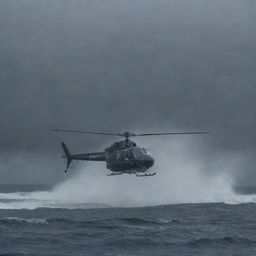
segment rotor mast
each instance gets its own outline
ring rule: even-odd
[[[125,141],[128,142],[130,137],[133,137],[137,135],[134,134],[129,132],[125,132],[122,134],[120,134],[120,136],[125,137]]]

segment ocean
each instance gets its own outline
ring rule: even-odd
[[[209,256],[234,255],[256,255],[256,203],[239,203],[235,204],[221,203],[188,203],[140,207],[114,207],[110,205],[87,203],[63,203],[47,199],[45,195],[54,189],[50,186],[38,185],[1,185],[0,190],[0,255],[53,255],[104,255],[113,256],[186,255],[205,255]],[[244,195],[253,194],[256,190],[252,188],[248,189],[236,188],[235,192]]]

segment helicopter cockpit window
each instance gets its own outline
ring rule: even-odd
[[[150,150],[143,148],[144,153],[147,155],[152,156],[152,154]]]
[[[134,155],[135,158],[146,154],[145,153],[141,148],[133,148],[132,151]]]
[[[132,152],[132,150],[124,150],[117,153],[117,160],[121,161],[128,160],[133,160],[134,158]]]
[[[125,152],[123,151],[121,151],[117,153],[117,158],[120,162],[121,161],[125,160]]]
[[[125,153],[125,160],[133,160],[132,150],[127,150]]]
[[[122,160],[126,159],[125,158],[125,152],[123,150],[120,154],[121,161]]]

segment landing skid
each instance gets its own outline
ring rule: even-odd
[[[146,173],[140,174],[140,172],[113,172],[109,174],[106,175],[109,176],[113,176],[125,174],[134,174],[138,177],[148,177],[153,176],[157,173],[156,172],[152,173],[148,173],[150,172]]]
[[[136,173],[134,174],[138,177],[146,177],[153,176],[157,173],[155,172],[153,173],[148,173],[140,174]]]
[[[111,176],[122,175],[124,173],[117,173],[113,172],[109,174],[107,174],[107,176]]]

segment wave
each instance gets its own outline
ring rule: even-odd
[[[92,220],[86,220],[88,221],[80,220],[76,220],[64,218],[51,218],[47,219],[47,223],[63,223],[67,224],[76,223],[90,225],[101,225],[105,226],[106,225],[110,225],[115,223],[118,225],[126,224],[141,225],[159,225],[169,223],[169,221],[160,220],[154,219],[148,219],[131,217],[129,218],[103,218]]]
[[[90,220],[77,220],[66,218],[61,217],[55,218],[34,218],[28,219],[17,217],[6,217],[4,218],[0,218],[0,225],[11,225],[22,224],[27,225],[25,224],[34,225],[64,225],[64,226],[68,225],[81,227],[81,226],[93,228],[108,229],[133,228],[131,227],[135,226],[136,228],[146,226],[162,226],[173,222],[173,220],[168,221],[164,220],[153,219],[135,218],[134,217],[130,218],[105,218]]]
[[[76,203],[64,201],[54,196],[54,193],[49,191],[48,192],[44,191],[45,192],[39,191],[33,192],[26,192],[4,193],[0,193],[0,209],[29,209],[31,210],[39,208],[50,208],[73,209],[79,209],[98,208],[102,208],[109,207],[109,205],[104,204],[77,202]]]
[[[49,199],[51,198],[50,194],[51,196],[50,192],[46,191],[34,191],[32,192],[20,192],[4,193],[0,193],[0,200],[9,200],[7,199],[14,200],[39,200],[43,199],[44,200]]]
[[[170,244],[167,242],[162,241],[160,242],[156,241],[152,238],[148,237],[137,237],[131,238],[133,237],[126,237],[124,240],[121,236],[121,238],[109,239],[103,242],[103,243],[105,246],[109,246],[117,248],[128,248],[130,251],[132,248],[136,248],[136,249],[145,247],[146,246],[162,246],[165,244]]]
[[[39,208],[51,208],[74,209],[104,208],[116,206],[115,202],[110,201],[105,203],[90,203],[91,200],[85,200],[82,198],[80,202],[75,198],[73,203],[71,198],[68,200],[64,199],[63,201],[61,196],[60,198],[55,192],[35,192],[28,192],[6,193],[0,193],[0,209],[29,209],[31,210]],[[231,190],[225,190],[205,200],[198,198],[198,200],[192,201],[184,201],[164,202],[159,201],[159,205],[164,204],[193,203],[216,203],[237,204],[252,203],[256,203],[256,195],[240,195],[236,194]],[[125,221],[130,223],[138,221],[138,222],[142,220],[130,219],[126,219]],[[142,206],[135,203],[134,202],[134,206]],[[149,201],[147,205],[151,205]],[[158,204],[154,202],[155,206]]]
[[[31,254],[19,253],[13,252],[15,253],[0,253],[0,256],[22,256],[29,255]]]
[[[8,217],[4,218],[1,218],[0,220],[0,224],[48,224],[47,219],[34,218],[28,219],[21,218],[17,217]]]
[[[167,220],[153,219],[149,219],[139,218],[132,217],[128,218],[118,218],[118,220],[127,224],[134,225],[161,225],[170,223],[174,222],[178,222],[179,221],[175,219],[171,220]]]
[[[248,238],[242,237],[228,236],[224,236],[226,237],[216,238],[201,238],[192,240],[187,243],[188,246],[195,247],[205,247],[214,246],[214,247],[218,246],[235,245],[239,244],[240,246],[242,245],[246,246],[255,245],[256,243],[256,241]]]
[[[5,218],[0,218],[0,224],[10,225],[13,224],[29,224],[36,225],[41,224],[39,225],[60,224],[66,225],[77,224],[82,224],[82,223],[86,224],[90,224],[92,222],[84,221],[74,220],[66,218],[34,218],[28,219],[17,217],[7,217]]]

